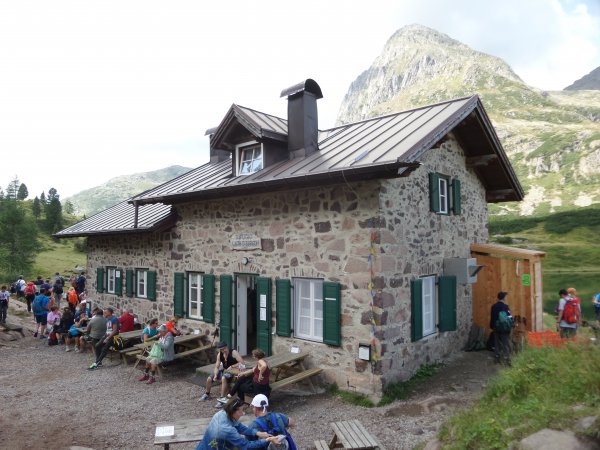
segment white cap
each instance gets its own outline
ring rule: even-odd
[[[268,406],[268,398],[263,394],[257,394],[253,399],[251,403],[252,406],[259,408],[263,408],[263,409]]]

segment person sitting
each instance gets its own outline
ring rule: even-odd
[[[266,448],[269,443],[278,441],[278,437],[270,436],[268,433],[251,429],[246,426],[239,421],[244,412],[244,402],[237,398],[232,398],[224,405],[223,409],[215,414],[212,418],[196,450],[222,450],[232,448],[243,450],[255,448]],[[258,438],[258,440],[250,441],[245,437]]]
[[[120,332],[122,333],[132,331],[134,331],[135,323],[135,319],[133,315],[128,309],[123,309],[123,314],[119,317],[120,327]]]
[[[114,311],[110,306],[104,310],[104,316],[106,319],[106,332],[104,338],[99,341],[95,346],[96,356],[95,362],[88,367],[88,370],[94,370],[102,365],[102,361],[107,354],[113,344],[113,338],[119,334],[119,327],[120,325],[118,319],[113,315]]]
[[[271,390],[269,385],[270,369],[267,362],[264,360],[265,354],[263,350],[257,348],[252,351],[252,355],[256,362],[252,376],[240,376],[231,390],[227,397],[219,399],[219,402],[223,402],[237,394],[243,401],[245,395],[250,395],[263,394],[268,397],[269,397]]]
[[[86,309],[86,305],[80,305],[75,312],[73,319],[74,323],[74,327],[71,327],[67,336],[66,343],[68,347],[74,342],[75,352],[79,352],[81,348],[85,349],[85,342],[81,339],[82,333],[76,328],[86,328],[89,318]]]
[[[295,426],[295,421],[285,415],[280,413],[268,412],[267,408],[269,404],[268,398],[262,394],[258,394],[253,399],[251,403],[255,419],[248,427],[254,430],[266,432],[279,438],[279,443],[269,443],[268,450],[296,450],[296,446],[292,438],[287,429]]]
[[[177,328],[178,320],[179,322],[179,317],[175,315],[164,325],[166,326],[168,331],[174,336],[178,336],[182,335],[182,332]]]
[[[165,325],[161,325],[158,329],[159,337],[158,341],[154,343],[146,360],[145,371],[143,376],[138,381],[146,381],[148,385],[153,383],[156,381],[155,376],[157,370],[157,366],[162,363],[171,361],[175,358],[174,343],[174,337],[167,329]]]
[[[159,338],[158,329],[158,319],[154,318],[149,321],[147,326],[143,330],[141,339],[143,343],[150,342]]]
[[[97,357],[96,348],[98,344],[105,336],[107,328],[107,320],[104,316],[104,311],[99,308],[94,308],[94,315],[88,323],[86,327],[85,336],[80,337],[80,351],[85,352],[86,341],[90,343],[94,354]],[[86,305],[83,304],[79,306],[85,311]]]
[[[245,370],[244,360],[236,350],[230,351],[226,342],[223,341],[218,343],[218,351],[215,364],[213,371],[213,375],[207,378],[205,392],[200,398],[201,401],[209,400],[212,383],[220,381],[221,383],[220,397],[223,398],[227,393],[228,385],[234,375],[226,371],[237,364],[240,371]]]
[[[60,344],[66,343],[69,338],[69,331],[72,325],[74,325],[73,314],[68,306],[63,308],[63,312],[61,316],[60,321],[58,325],[55,329]],[[65,346],[67,352],[71,351],[70,343]]]

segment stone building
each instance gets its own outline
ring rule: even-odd
[[[421,365],[441,360],[464,347],[472,321],[472,284],[475,269],[467,267],[471,244],[488,242],[487,202],[522,200],[523,191],[477,95],[319,131],[316,101],[323,96],[317,83],[310,79],[281,92],[289,100],[286,120],[233,104],[217,128],[209,130],[211,146],[209,162],[173,180],[145,192],[57,233],[59,237],[87,236],[90,296],[101,306],[130,307],[144,319],[156,317],[163,321],[173,314],[181,315],[184,327],[210,333],[218,326],[221,338],[245,355],[258,346],[270,354],[290,351],[292,346],[310,354],[307,364],[324,368],[323,380],[379,398],[384,384],[409,378]],[[468,277],[448,268],[457,260]]]

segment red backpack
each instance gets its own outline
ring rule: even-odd
[[[36,293],[36,289],[34,284],[32,283],[30,284],[28,283],[24,291],[25,295],[35,295]]]
[[[573,299],[567,299],[563,311],[563,315],[562,317],[565,322],[569,324],[574,324],[579,321],[580,315],[579,308],[577,302]]]

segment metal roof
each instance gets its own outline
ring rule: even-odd
[[[56,237],[72,237],[103,234],[112,234],[155,231],[159,229],[173,218],[171,205],[166,205],[159,203],[143,205],[138,207],[137,227],[135,227],[135,206],[127,200],[94,215],[63,230],[55,234]]]
[[[237,195],[245,196],[263,192],[369,179],[406,176],[420,165],[418,158],[452,131],[464,148],[468,164],[477,173],[485,187],[490,202],[523,199],[523,191],[478,96],[472,96],[344,125],[319,132],[319,151],[305,157],[288,159],[269,166],[251,175],[232,176],[232,160],[205,164],[159,186],[131,198],[128,202],[142,205],[159,204],[163,208],[170,204]],[[259,138],[287,140],[287,120],[233,104],[212,137],[211,144],[218,148],[225,143],[228,131],[240,125]],[[57,237],[79,226],[91,234],[115,230],[124,230],[133,225],[132,217],[125,218],[126,205],[120,204],[100,214],[60,232]],[[158,209],[163,213],[167,214],[167,209]]]

